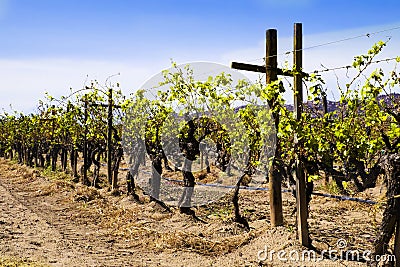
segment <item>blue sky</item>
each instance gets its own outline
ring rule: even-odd
[[[120,82],[124,93],[129,94],[154,74],[169,66],[171,58],[178,62],[211,61],[228,65],[230,61],[241,60],[246,61],[263,57],[265,29],[278,28],[278,45],[280,51],[290,50],[292,43],[293,22],[303,22],[304,45],[308,46],[389,28],[400,26],[400,3],[396,1],[362,1],[282,0],[278,1],[266,0],[231,1],[215,0],[163,0],[134,1],[76,0],[0,0],[0,71],[2,75],[0,107],[9,111],[9,103],[17,110],[32,111],[46,90],[56,96],[68,94],[70,87],[80,89],[86,77],[103,81],[112,74],[121,73],[116,79]],[[305,67],[313,68],[322,63],[329,66],[351,63],[352,56],[365,52],[375,41],[392,36],[386,56],[400,55],[400,29],[332,46],[311,50],[304,55]],[[283,56],[281,60],[292,60]]]

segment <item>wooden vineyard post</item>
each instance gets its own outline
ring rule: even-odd
[[[88,160],[87,159],[88,155],[87,150],[87,130],[88,108],[88,102],[85,98],[84,105],[84,132],[83,151],[83,161],[84,159],[83,167],[82,184],[86,185],[88,184],[87,171]]]
[[[322,97],[322,101],[323,111],[322,115],[325,116],[328,112],[328,107],[327,98],[326,94],[323,94]],[[326,172],[325,173],[325,180],[324,182],[326,186],[329,185],[329,174],[328,176]],[[324,160],[325,163],[326,161],[326,155],[323,160]],[[327,126],[327,124],[323,125],[326,126]]]
[[[112,90],[113,89],[109,88],[108,93],[108,106],[107,127],[107,173],[109,184],[112,184],[112,189],[115,189],[116,184],[113,178],[112,173],[112,122],[113,118],[112,109]]]
[[[107,156],[106,154],[107,160],[107,175],[109,184],[112,185],[112,189],[117,189],[118,185],[118,178],[116,174],[113,175],[112,156],[112,152],[113,148],[112,143],[113,119],[113,109],[116,108],[121,108],[121,106],[119,105],[114,104],[112,98],[112,88],[109,88],[107,95],[108,97],[108,102],[107,104],[103,103],[94,103],[90,105],[93,106],[107,107],[107,152]]]
[[[277,157],[279,157],[279,143],[278,141],[274,157],[269,172],[270,203],[270,214],[271,224],[273,227],[283,225],[282,201],[281,184],[281,179],[280,175],[277,175],[276,168]],[[266,83],[269,84],[278,80],[277,73],[277,29],[269,29],[266,33],[266,54],[265,63]],[[278,129],[279,121],[279,114],[274,114],[275,128]]]
[[[296,180],[296,191],[297,221],[299,241],[303,246],[310,247],[307,219],[308,215],[308,210],[306,198],[306,179],[303,166],[299,154],[299,148],[302,143],[298,141],[297,136],[295,136],[295,147],[297,152],[296,159],[296,168],[295,172]],[[295,23],[294,26],[294,66],[295,70],[294,75],[294,109],[296,120],[300,122],[303,108],[302,77],[302,23]]]

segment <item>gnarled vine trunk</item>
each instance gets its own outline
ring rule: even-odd
[[[385,255],[388,251],[389,243],[396,229],[397,232],[395,243],[395,247],[393,250],[397,260],[396,266],[400,266],[400,192],[400,154],[396,153],[397,154],[388,154],[383,162],[383,166],[385,173],[385,183],[387,187],[386,198],[388,202],[383,214],[383,219],[379,229],[378,236],[374,244],[374,255]]]

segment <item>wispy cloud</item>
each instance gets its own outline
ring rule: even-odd
[[[126,95],[136,90],[144,81],[158,70],[148,66],[142,65],[143,67],[116,62],[106,61],[92,61],[80,60],[58,59],[51,59],[10,60],[0,60],[1,86],[0,92],[2,96],[0,99],[0,107],[10,112],[9,104],[17,111],[29,112],[33,112],[37,106],[39,99],[43,99],[45,91],[55,97],[59,97],[63,95],[68,95],[71,87],[74,90],[80,89],[84,84],[85,80],[98,80],[101,84],[110,76],[117,73],[121,74],[115,78],[122,86]]]

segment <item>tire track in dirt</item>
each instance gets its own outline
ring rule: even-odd
[[[52,184],[41,177],[32,178],[32,174],[28,174],[28,179],[24,178],[20,171],[7,168],[7,163],[1,162],[0,187],[0,255],[21,258],[26,258],[53,266],[138,266],[132,256],[133,252],[114,247],[114,240],[110,240],[105,236],[98,233],[96,225],[85,222],[83,226],[70,219],[73,215],[73,204],[65,202],[65,195],[57,193],[50,197],[40,194],[40,190],[44,188],[43,184]]]
[[[0,188],[0,194],[2,197],[0,201],[0,227],[2,234],[0,241],[0,254],[10,256],[31,258],[41,262],[49,263],[55,266],[71,265],[71,261],[68,259],[68,255],[73,255],[77,252],[71,248],[67,248],[65,239],[63,239],[59,231],[54,227],[44,220],[37,214],[23,204],[17,199],[1,183]]]

